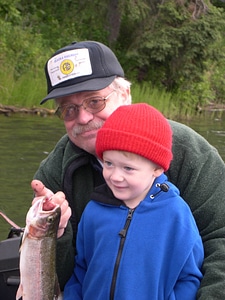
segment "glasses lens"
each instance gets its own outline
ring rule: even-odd
[[[60,107],[58,107],[55,113],[58,117],[66,121],[68,121],[72,120],[77,117],[78,109],[76,106],[71,104],[71,105],[64,106]]]
[[[100,111],[104,108],[106,104],[105,103],[105,99],[104,99],[100,97],[98,99],[98,97],[96,98],[92,98],[84,100],[83,105],[83,106],[87,111],[92,113],[96,113]]]

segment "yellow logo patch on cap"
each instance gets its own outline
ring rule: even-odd
[[[73,70],[74,69],[74,65],[72,61],[67,59],[68,60],[64,60],[60,65],[60,69],[62,73],[66,75],[70,74]]]

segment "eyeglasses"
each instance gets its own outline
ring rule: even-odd
[[[71,121],[77,118],[78,116],[80,107],[93,114],[95,114],[101,111],[105,108],[106,104],[106,100],[116,91],[114,89],[110,94],[105,97],[92,97],[84,100],[82,104],[81,105],[71,104],[64,105],[57,108],[55,113],[59,118],[64,120],[65,121]]]

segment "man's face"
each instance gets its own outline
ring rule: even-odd
[[[77,146],[81,148],[90,153],[95,155],[95,145],[97,132],[99,128],[101,128],[106,119],[110,116],[113,111],[120,106],[126,104],[127,99],[128,95],[124,93],[113,91],[111,87],[104,88],[106,89],[96,91],[82,92],[68,96],[57,99],[57,104],[60,106],[64,106],[70,104],[74,104],[78,106],[82,104],[84,100],[95,97],[106,97],[111,94],[106,101],[106,105],[104,109],[97,113],[91,113],[86,110],[81,106],[78,111],[75,118],[71,120],[64,120],[65,127],[68,135],[71,141]]]

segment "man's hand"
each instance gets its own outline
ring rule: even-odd
[[[50,190],[44,186],[42,182],[38,180],[34,180],[31,182],[31,186],[35,194],[35,197],[32,202],[32,206],[38,199],[45,197],[52,200],[50,201],[56,204],[58,204],[61,208],[61,217],[58,230],[57,236],[58,238],[62,236],[67,225],[69,219],[71,215],[71,208],[69,207],[68,202],[65,198],[65,197],[64,193],[60,191],[55,194]]]

